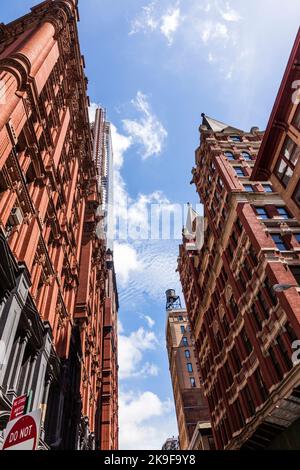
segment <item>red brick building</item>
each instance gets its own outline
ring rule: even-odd
[[[256,162],[252,177],[256,179],[270,179],[274,187],[282,196],[285,202],[297,219],[300,220],[300,119],[300,29],[299,29],[275,103]]]
[[[264,134],[254,127],[249,133],[204,116],[200,129],[201,141],[196,153],[196,166],[193,171],[193,181],[204,207],[205,225],[204,244],[200,250],[187,248],[186,239],[181,247],[178,265],[190,321],[195,338],[199,364],[205,392],[208,399],[215,442],[218,449],[299,448],[300,388],[300,366],[292,363],[293,343],[300,335],[299,273],[300,263],[300,224],[283,193],[279,194],[273,180],[261,180],[252,176]],[[289,284],[292,288],[277,293],[272,289],[275,284]]]
[[[0,376],[0,439],[8,419],[13,400],[18,395],[32,391],[32,409],[43,408],[43,417],[40,449],[76,449],[117,448],[117,341],[110,328],[117,314],[117,298],[116,285],[112,280],[111,254],[107,254],[105,238],[97,236],[97,228],[100,221],[99,208],[102,204],[97,163],[93,158],[92,137],[88,115],[87,79],[84,72],[84,59],[81,55],[77,28],[78,12],[76,0],[47,0],[32,8],[31,13],[9,24],[0,26],[0,313],[0,339],[5,346],[5,357],[1,357]],[[109,414],[103,402],[108,400],[111,404]],[[107,386],[107,376],[113,373],[111,384]],[[107,346],[108,338],[113,347],[113,351]],[[107,357],[113,354],[112,365]],[[106,418],[111,412],[114,418]]]

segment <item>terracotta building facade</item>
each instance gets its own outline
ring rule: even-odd
[[[84,59],[80,51],[77,27],[79,16],[76,0],[47,0],[32,8],[29,14],[9,24],[0,26],[0,85],[1,89],[0,112],[0,341],[6,352],[1,358],[0,375],[0,441],[7,423],[14,397],[31,392],[32,396],[31,409],[43,408],[42,430],[39,448],[68,450],[75,449],[95,449],[117,446],[117,416],[116,341],[110,327],[117,313],[117,295],[111,263],[111,253],[107,253],[105,238],[98,236],[97,229],[101,220],[99,209],[102,203],[97,164],[93,157],[93,143],[88,114],[87,79],[84,72]],[[108,418],[102,401],[113,394],[112,418]],[[108,359],[107,336],[114,347],[114,365],[110,366]],[[107,387],[107,377],[112,372],[114,379],[111,386]]]
[[[300,336],[299,268],[300,264],[300,224],[292,207],[272,180],[252,176],[265,134],[255,127],[246,132],[203,115],[203,121],[200,129],[201,141],[196,153],[196,165],[193,171],[193,181],[204,207],[205,229],[203,247],[192,250],[184,237],[179,256],[178,266],[186,302],[189,319],[196,342],[197,357],[204,388],[209,405],[214,438],[217,449],[240,449],[299,448],[300,388],[300,366],[293,362],[294,343]],[[274,286],[283,284],[291,288],[275,292]]]
[[[167,318],[166,337],[169,365],[173,389],[177,420],[179,435],[179,444],[181,450],[188,450],[198,423],[205,424],[205,429],[209,429],[211,438],[211,428],[209,420],[209,414],[208,405],[203,393],[202,387],[200,381],[198,363],[195,352],[194,341],[190,327],[186,310],[172,301],[179,299],[173,290],[167,292]],[[203,436],[204,441],[202,451],[207,445],[207,437]]]

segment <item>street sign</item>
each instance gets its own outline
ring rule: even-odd
[[[9,420],[10,421],[14,420],[25,414],[25,410],[27,402],[27,395],[23,395],[23,396],[18,397],[14,400]]]
[[[9,422],[5,431],[4,443],[2,449],[3,450],[35,450],[38,444],[39,440],[40,429],[41,415],[41,410],[38,410],[29,414],[28,414]]]

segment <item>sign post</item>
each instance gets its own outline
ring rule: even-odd
[[[20,417],[9,422],[5,431],[4,443],[2,449],[3,450],[36,450],[39,440],[40,431],[41,415],[41,411],[40,409],[28,414]]]

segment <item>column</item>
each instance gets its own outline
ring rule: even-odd
[[[1,314],[0,323],[0,340],[4,343],[6,350],[6,355],[4,363],[0,368],[0,386],[2,385],[6,370],[8,361],[10,357],[18,326],[21,314],[27,299],[29,288],[29,283],[23,272],[18,279],[16,288],[12,292]]]

